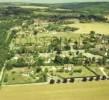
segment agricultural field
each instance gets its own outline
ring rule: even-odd
[[[108,35],[109,33],[109,23],[97,23],[93,22],[91,23],[77,23],[70,25],[70,26],[79,28],[80,29],[74,32],[77,33],[88,33],[92,30],[94,30],[98,33],[99,33],[103,34],[101,33]]]
[[[82,99],[83,100],[93,100],[91,99],[96,100],[108,100],[109,96],[108,94],[109,90],[109,81],[101,81],[97,82],[88,82],[84,83],[80,82],[81,83],[66,84],[62,84],[58,85],[60,84],[50,85],[39,85],[35,84],[27,85],[21,85],[9,86],[5,86],[1,88],[0,93],[0,98],[3,100],[20,100],[18,99],[25,100],[31,100],[29,99],[36,100],[46,100],[44,99],[51,100],[71,100],[73,99],[78,100]]]

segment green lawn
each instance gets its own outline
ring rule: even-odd
[[[29,76],[31,75],[27,74],[31,71],[29,70],[28,69],[24,67],[25,68],[14,68],[11,70],[6,70],[5,73],[4,80],[4,84],[23,84],[27,83],[36,82],[34,81],[36,80]]]
[[[81,77],[90,76],[94,76],[94,74],[90,71],[85,68],[86,67],[81,66],[77,66],[73,68],[73,70],[72,74],[69,72],[57,72],[56,75],[57,75],[64,78],[73,77]],[[79,69],[83,70],[80,72],[76,72],[74,71]]]

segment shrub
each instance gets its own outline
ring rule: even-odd
[[[39,81],[42,82],[46,82],[47,80],[47,74],[45,72],[41,72],[39,75]],[[33,74],[33,76],[34,76],[34,75]]]
[[[29,65],[25,62],[24,57],[23,59],[22,57],[18,59],[17,62],[16,62],[12,65],[16,67],[22,67],[27,66]]]
[[[75,68],[73,72],[77,73],[81,73],[82,71],[82,69],[80,68],[76,69]]]

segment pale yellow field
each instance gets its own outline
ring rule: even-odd
[[[63,84],[57,85],[59,84],[53,85],[32,85],[16,86],[6,86],[1,88],[0,93],[0,100],[109,100],[109,81],[101,81],[97,82],[91,82],[81,83],[67,84]]]
[[[71,24],[70,26],[79,28],[80,29],[74,32],[77,33],[82,33],[80,34],[84,33],[88,33],[93,30],[94,31],[98,33],[105,34],[109,34],[109,23],[100,23],[94,22],[92,23],[81,23]]]
[[[47,9],[49,7],[39,6],[21,6],[19,7],[26,8],[33,8],[33,9],[37,8],[42,9]]]

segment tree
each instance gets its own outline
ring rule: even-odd
[[[35,81],[38,82],[47,82],[47,73],[41,71],[38,75],[39,79]],[[34,74],[33,77],[35,77]]]
[[[100,75],[96,76],[95,80],[97,81],[100,80]]]
[[[40,57],[37,57],[36,60],[35,64],[38,66],[40,66],[44,65],[44,59]]]
[[[11,32],[12,35],[15,39],[16,37],[16,33],[19,31],[17,29],[13,29]]]
[[[62,48],[61,45],[62,38],[53,37],[53,40],[52,38],[51,42],[49,46],[51,50],[52,49],[54,51],[62,50],[60,49]]]
[[[106,65],[106,60],[107,60],[105,56],[103,56],[102,60],[102,64],[105,65]]]
[[[56,83],[55,82],[54,78],[53,80],[52,78],[49,83],[52,84]]]
[[[85,66],[89,66],[91,63],[91,59],[87,58],[86,57],[84,64]]]
[[[38,73],[42,71],[41,67],[39,66],[37,66],[36,69],[35,73]]]
[[[102,59],[100,58],[97,59],[97,64],[100,65],[102,65]]]
[[[67,83],[67,79],[65,77],[62,82],[65,83]]]
[[[82,81],[85,82],[87,81],[87,77],[83,77]]]
[[[36,31],[35,29],[33,32],[34,35],[37,35],[38,33],[37,29]]]
[[[22,56],[21,59],[20,57],[14,65],[16,67],[24,67],[29,65],[26,63],[24,58]]]
[[[59,64],[61,64],[62,66],[63,62],[63,58],[61,56],[57,55],[56,54],[54,61],[54,63]]]
[[[107,79],[106,76],[102,76],[101,80],[106,80]]]
[[[57,83],[61,83],[61,80],[59,79],[55,82]]]
[[[71,41],[71,38],[67,39],[66,37],[64,40],[65,47],[64,45],[64,49],[66,50],[70,50],[71,49],[70,45]]]
[[[76,80],[74,78],[70,78],[70,81],[68,82],[72,83]]]
[[[95,31],[90,31],[89,36],[90,34],[90,38],[94,38],[95,36]]]
[[[72,60],[72,62],[71,63],[75,65],[78,65],[78,58],[77,57],[73,57]]]
[[[93,79],[93,77],[91,77],[90,76],[89,81],[92,81]]]
[[[78,45],[79,45],[78,41],[74,41],[73,49],[74,47],[74,49],[78,49]]]
[[[69,64],[70,62],[70,61],[69,57],[64,57],[64,64]]]
[[[95,63],[96,59],[94,56],[92,59],[92,63]]]

